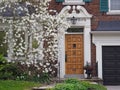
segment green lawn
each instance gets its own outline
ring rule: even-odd
[[[22,81],[18,81],[8,80],[2,81],[4,80],[0,80],[0,90],[31,90],[31,88],[37,86],[41,86],[39,85],[41,84],[32,82]]]

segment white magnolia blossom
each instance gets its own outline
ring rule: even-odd
[[[10,18],[4,18],[2,19],[2,23],[7,23],[9,24],[9,28],[10,29],[6,30],[6,36],[5,38],[7,43],[9,43],[8,46],[8,54],[9,60],[21,60],[18,58],[23,58],[25,62],[21,62],[21,64],[25,64],[26,63],[30,68],[30,64],[35,64],[37,65],[37,62],[39,62],[39,65],[44,67],[46,69],[42,71],[45,72],[52,71],[52,68],[47,69],[46,67],[50,65],[50,62],[54,62],[54,61],[58,60],[58,41],[64,33],[64,29],[65,31],[69,26],[67,22],[65,20],[65,15],[59,15],[56,13],[56,15],[50,15],[48,9],[49,1],[51,0],[37,0],[41,3],[36,4],[38,5],[33,5],[36,9],[35,8],[36,12],[37,13],[29,14],[29,10],[27,8],[23,8],[19,6],[18,8],[17,7],[13,7],[13,2],[11,0],[11,3],[6,3],[6,5],[0,8],[0,10],[5,10],[6,7],[13,8],[16,10],[16,8],[20,10],[24,10],[27,12],[26,16],[20,17],[14,16]],[[32,5],[32,3],[28,2],[26,2],[26,5]],[[45,62],[45,61],[47,62],[46,65],[41,62],[41,61]],[[14,4],[18,5],[18,4],[17,0]],[[40,69],[39,66],[38,66],[34,66],[36,67]],[[4,2],[10,2],[9,0],[7,1]],[[57,64],[54,66],[57,67]],[[56,12],[56,10],[52,10],[54,11]],[[55,71],[52,72],[55,73]]]

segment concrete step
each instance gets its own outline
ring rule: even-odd
[[[84,79],[84,77],[85,79],[84,74],[68,74],[63,77],[65,78],[73,78]]]

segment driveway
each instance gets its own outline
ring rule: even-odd
[[[120,86],[106,86],[107,88],[107,90],[120,90]]]

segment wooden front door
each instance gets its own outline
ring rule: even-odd
[[[83,47],[84,49],[83,44],[83,35],[81,34],[69,34],[65,35],[65,70],[66,74],[83,74],[84,59],[84,51]]]

